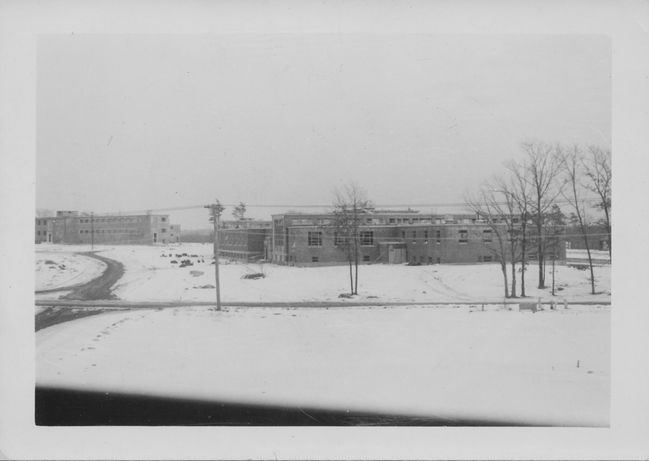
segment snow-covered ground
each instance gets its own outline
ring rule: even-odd
[[[106,269],[106,264],[98,260],[84,256],[56,250],[49,248],[45,251],[37,249],[35,260],[35,290],[49,290],[87,282],[100,275]]]
[[[137,301],[156,300],[173,301],[210,301],[214,299],[214,266],[210,264],[212,252],[211,244],[185,244],[162,246],[95,246],[101,255],[121,261],[125,266],[125,274],[115,287],[115,294],[122,299]],[[498,264],[408,266],[407,265],[361,265],[359,279],[359,298],[381,301],[405,301],[422,302],[445,301],[497,301],[502,299],[502,276]],[[273,265],[231,263],[221,265],[220,270],[222,297],[224,301],[323,301],[340,300],[337,295],[348,292],[350,285],[346,266],[312,267],[304,268]],[[595,267],[597,295],[590,295],[589,272],[572,267],[557,265],[555,275],[557,291],[556,299],[610,301],[610,266]],[[531,263],[526,272],[527,296],[550,298],[550,289],[540,290],[536,289],[537,267]],[[195,265],[181,268],[170,261],[189,258],[161,257],[183,253],[199,256],[191,259]],[[42,245],[51,252],[88,251],[87,246]],[[243,274],[263,271],[265,279],[242,279]],[[551,285],[551,271],[548,266],[546,284]],[[57,297],[55,293],[38,298]],[[202,258],[205,262],[196,262]]]
[[[456,418],[481,418],[535,424],[608,426],[610,395],[610,308],[590,306],[533,313],[503,310],[492,306],[485,311],[464,307],[335,308],[327,309],[237,308],[219,312],[199,307],[152,309],[107,313],[49,327],[36,333],[37,383],[43,385],[244,402],[324,407]]]

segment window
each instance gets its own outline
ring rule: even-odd
[[[370,256],[368,255],[364,255],[363,258],[363,262],[370,262]]]
[[[415,238],[416,240],[417,234],[416,230],[413,230],[411,234],[412,236],[413,241]]]
[[[315,263],[319,262],[319,257],[315,256],[314,255],[311,259],[312,262]]]
[[[485,255],[487,256],[483,256],[482,260],[484,261],[482,262],[491,262],[493,259],[491,255]]]
[[[166,217],[162,217],[161,220],[162,222],[166,222]]]
[[[489,243],[492,242],[492,230],[490,229],[486,229],[484,230],[483,231],[483,242]]]
[[[430,255],[428,258],[428,264],[432,264],[433,263],[433,259]]]
[[[361,231],[360,235],[361,245],[362,246],[373,246],[374,242],[373,241],[373,232],[371,231]]]
[[[40,236],[40,231],[41,230],[37,231],[37,235]]]
[[[459,243],[467,243],[468,241],[468,231],[466,230],[460,230],[459,233]]]
[[[319,231],[315,232],[310,232],[312,231],[308,232],[308,246],[313,247],[318,247],[322,246],[322,232]]]
[[[441,232],[440,230],[436,230],[436,243],[439,244],[440,244],[441,240]]]
[[[166,231],[166,228],[162,228],[161,231],[162,233],[166,233],[167,229]]]
[[[407,232],[403,231],[401,233],[402,238],[405,239],[406,235],[406,233]]]
[[[344,244],[345,238],[341,236],[338,232],[334,232],[334,245],[337,246]]]
[[[429,234],[428,230],[425,230],[424,233],[424,239],[426,242],[427,243],[428,238]]]
[[[390,224],[394,224],[396,222],[395,218],[389,218],[389,222]]]

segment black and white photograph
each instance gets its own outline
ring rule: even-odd
[[[629,252],[628,213],[639,213],[643,205],[617,196],[639,188],[616,176],[629,151],[620,152],[615,141],[631,131],[616,124],[616,43],[611,34],[586,31],[423,27],[406,7],[401,27],[349,27],[350,20],[331,21],[329,9],[380,16],[386,3],[310,4],[330,19],[308,31],[291,30],[304,8],[281,1],[276,25],[246,25],[246,18],[261,17],[266,4],[217,2],[190,12],[220,18],[223,30],[137,30],[131,26],[64,32],[46,28],[33,36],[32,111],[33,158],[28,162],[33,201],[22,200],[20,241],[27,243],[17,267],[27,274],[20,316],[31,317],[31,330],[19,333],[34,355],[26,361],[33,381],[21,391],[32,397],[27,419],[36,432],[127,430],[132,438],[151,429],[220,430],[349,430],[558,430],[615,431],[615,372],[628,364],[613,358],[624,331],[614,330],[616,312],[627,308],[618,298],[618,281],[632,270],[617,253]],[[455,18],[441,3],[413,4],[422,15],[438,13]],[[629,351],[623,359],[646,361],[646,350]],[[512,15],[528,21],[535,7]],[[561,456],[589,457],[574,449]],[[646,396],[635,403],[646,410]],[[272,450],[262,457],[283,457]]]

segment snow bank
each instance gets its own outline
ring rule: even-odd
[[[610,309],[587,307],[531,314],[492,308],[484,312],[467,308],[353,308],[319,309],[241,308],[218,313],[198,307],[108,313],[46,328],[36,334],[37,384],[255,403],[283,404],[435,416],[515,420],[522,423],[591,426],[608,425],[610,393]]]
[[[76,255],[59,251],[42,251],[37,250],[35,261],[35,290],[49,290],[78,284],[85,283],[102,274],[106,267],[104,263],[95,259],[80,255]]]

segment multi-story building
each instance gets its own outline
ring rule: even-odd
[[[170,224],[168,215],[147,214],[141,215],[95,215],[73,211],[58,211],[55,217],[43,218],[36,218],[36,230],[35,239],[36,243],[45,242],[71,244],[158,244],[180,242],[180,226]]]
[[[399,211],[376,211],[363,214],[359,229],[360,263],[405,263],[418,264],[495,262],[499,250],[495,229],[475,215],[446,215],[422,214],[413,210]],[[334,216],[330,214],[312,214],[286,213],[273,216],[271,234],[267,239],[271,261],[280,264],[304,266],[308,265],[339,264],[347,261],[347,255],[333,224]],[[506,234],[503,223],[501,235]]]
[[[219,254],[225,257],[249,262],[263,259],[267,259],[265,241],[272,224],[270,221],[260,221],[249,219],[244,220],[226,221],[220,221],[219,240]]]

